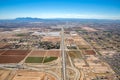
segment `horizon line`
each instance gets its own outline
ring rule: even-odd
[[[104,20],[120,20],[120,19],[107,18],[80,18],[68,17],[58,17],[54,18],[56,17],[53,17],[49,18],[51,17],[47,18],[37,17],[18,17],[14,18],[8,18],[4,19],[0,18],[0,20],[14,20],[18,18],[32,18],[45,19],[91,19]]]

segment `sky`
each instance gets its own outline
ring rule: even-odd
[[[120,19],[120,0],[0,0],[0,19],[13,19],[19,17],[26,17],[43,18],[77,18],[94,19]]]

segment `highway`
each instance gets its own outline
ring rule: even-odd
[[[66,55],[64,49],[65,49],[64,45],[65,47],[64,42],[64,28],[62,26],[61,31],[61,49],[62,61],[62,74],[63,80],[67,80],[66,73],[66,59],[65,61]]]
[[[65,39],[65,38],[64,34],[65,36],[64,32],[64,28],[62,26],[62,35],[61,33],[62,38],[62,42],[60,43],[62,43],[61,45],[62,47],[61,48],[62,52],[61,50],[62,58],[62,68],[63,76],[63,80],[68,80],[69,79],[67,75],[66,76],[66,66],[68,68],[67,66],[66,65],[66,60],[65,60],[67,57],[68,54],[68,58],[70,62],[71,67],[68,67],[71,69],[74,71],[75,71],[76,74],[74,80],[79,80],[80,78],[80,74],[79,70],[75,67],[68,53],[65,53],[65,50],[68,50],[66,46],[65,45],[65,41],[64,43]]]
[[[80,74],[79,70],[75,67],[68,53],[67,53],[69,61],[70,61],[71,68],[76,72],[76,76],[75,76],[74,80],[79,80],[80,78]]]

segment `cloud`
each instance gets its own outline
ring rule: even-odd
[[[41,18],[77,18],[90,19],[120,19],[120,16],[116,15],[118,16],[111,16],[103,15],[99,15],[93,14],[95,15],[91,14],[93,15],[89,14],[91,15],[85,14],[66,14],[62,13],[64,14],[43,14],[38,16]]]

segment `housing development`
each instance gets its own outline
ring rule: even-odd
[[[49,20],[26,18],[17,18],[19,19],[5,21],[7,20],[0,20],[0,80],[120,80],[120,21],[114,20],[98,20],[70,19],[62,19],[64,20],[58,19]]]

